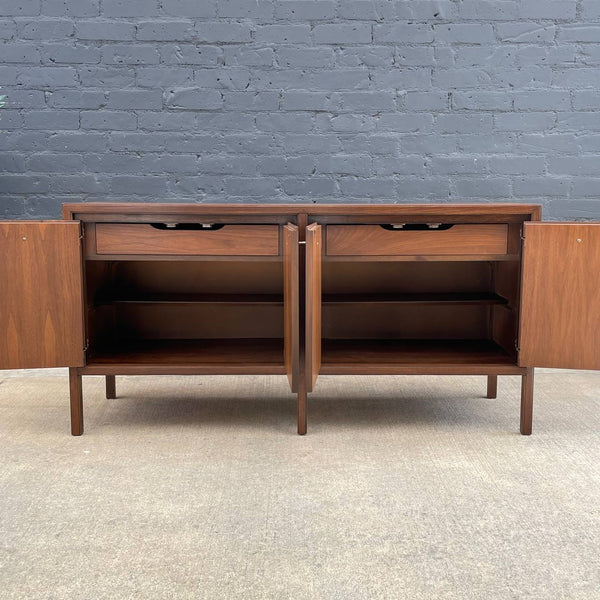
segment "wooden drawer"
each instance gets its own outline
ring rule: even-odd
[[[127,224],[97,223],[96,228],[96,252],[100,255],[176,255],[279,256],[279,225],[225,225],[216,229],[205,229],[165,228],[161,225],[143,224]]]
[[[328,225],[326,229],[326,254],[332,256],[426,256],[447,255],[451,256],[466,255],[498,255],[507,254],[508,224],[455,224],[447,228],[419,230],[409,229],[392,229],[379,225]]]

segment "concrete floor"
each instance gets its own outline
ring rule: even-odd
[[[85,435],[76,439],[69,435],[67,381],[63,376],[10,377],[0,371],[0,599],[11,599],[289,599],[583,599],[600,598],[600,373],[539,373],[536,384],[533,437],[519,436],[519,378],[501,377],[498,400],[485,400],[485,377],[322,377],[310,402],[308,436],[295,435],[295,404],[283,377],[118,377],[118,400],[104,400],[102,378],[84,378]]]

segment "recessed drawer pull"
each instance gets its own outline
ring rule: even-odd
[[[384,229],[390,231],[427,231],[431,230],[438,231],[445,231],[454,227],[454,224],[444,224],[438,222],[434,223],[410,223],[388,224],[379,225]]]
[[[154,223],[150,225],[155,229],[164,230],[200,230],[215,231],[220,229],[224,227],[224,224],[204,223]]]

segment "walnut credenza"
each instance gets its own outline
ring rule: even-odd
[[[307,430],[307,398],[320,374],[407,374],[488,375],[487,397],[496,397],[498,375],[522,375],[520,433],[531,434],[534,367],[600,369],[600,223],[542,223],[540,206],[523,204],[307,205],[66,203],[62,221],[0,221],[0,369],[69,366],[72,435],[83,433],[82,375],[105,375],[107,399],[116,397],[115,375],[196,374],[285,374],[298,398],[298,433]]]

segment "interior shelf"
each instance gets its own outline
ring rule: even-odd
[[[511,365],[515,363],[514,359],[496,343],[490,340],[380,340],[358,339],[323,339],[322,365],[357,364],[372,364],[391,363],[401,365],[419,364],[438,365],[500,364]]]
[[[102,296],[98,297],[95,302],[96,305],[119,304],[232,304],[260,304],[283,305],[283,296],[279,294],[190,294],[156,293],[147,294],[135,293],[116,294],[114,297]]]
[[[508,304],[507,299],[495,293],[477,292],[473,293],[412,293],[406,294],[384,293],[362,294],[324,294],[322,298],[323,304],[379,303],[430,304],[497,305]],[[155,294],[124,294],[113,297],[103,296],[96,299],[95,305],[121,304],[260,304],[283,305],[283,296],[278,294]]]
[[[164,366],[193,365],[228,366],[261,366],[268,370],[264,372],[283,372],[283,339],[253,338],[249,339],[201,339],[187,340],[175,339],[141,340],[121,340],[110,346],[94,350],[89,357],[88,366],[128,365],[135,366],[144,366],[159,365]]]
[[[338,256],[332,255],[325,255],[322,257],[323,263],[374,262],[394,262],[398,263],[403,262],[465,262],[518,262],[521,258],[519,254],[465,254],[429,255],[425,254],[419,255],[345,255]]]
[[[418,304],[444,304],[483,305],[508,304],[507,299],[495,293],[481,292],[475,292],[473,293],[414,293],[398,294],[392,293],[370,294],[324,294],[322,300],[324,304],[370,303],[395,303]]]

